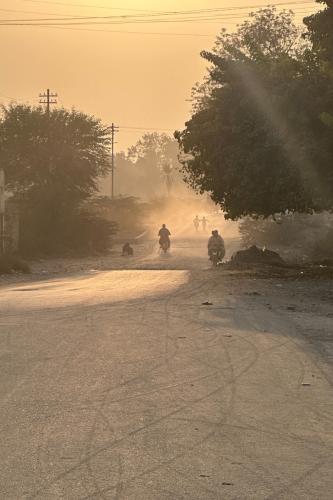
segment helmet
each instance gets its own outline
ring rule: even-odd
[[[213,236],[217,236],[218,234],[218,230],[213,230],[212,233]]]

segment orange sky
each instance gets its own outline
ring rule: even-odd
[[[182,128],[190,110],[189,98],[192,85],[203,77],[205,65],[199,56],[201,50],[212,46],[216,34],[223,26],[232,30],[245,14],[246,10],[223,12],[224,19],[208,21],[175,23],[126,24],[119,26],[78,26],[74,29],[61,29],[57,28],[0,26],[1,40],[1,63],[0,100],[6,104],[12,98],[38,104],[38,93],[49,87],[59,93],[59,104],[68,107],[72,106],[102,118],[106,122],[117,122],[122,128],[118,136],[118,149],[130,146],[145,130],[133,130],[125,127],[171,129]],[[59,0],[49,1],[27,0],[0,0],[0,19],[16,19],[65,16],[101,16],[139,13],[131,10],[163,11],[217,8],[266,4],[263,0],[218,0],[199,1],[195,0],[168,1],[102,0]],[[299,17],[315,8],[315,3],[296,6]],[[238,18],[227,19],[230,15]],[[124,33],[129,31],[141,33]]]

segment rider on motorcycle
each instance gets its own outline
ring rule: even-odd
[[[212,235],[209,239],[208,244],[208,253],[210,260],[213,252],[217,251],[218,260],[222,260],[225,255],[225,247],[223,238],[219,235],[217,230],[212,230]]]
[[[166,243],[169,250],[170,246],[170,238],[171,234],[169,230],[167,228],[165,224],[163,224],[161,229],[160,229],[158,234],[159,238],[159,243],[162,248],[163,243]]]

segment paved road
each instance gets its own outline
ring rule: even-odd
[[[0,288],[1,421],[0,497],[4,499],[124,499],[128,500],[225,499],[331,499],[333,495],[332,386],[321,366],[321,362],[298,336],[288,315],[277,314],[252,295],[242,293],[242,283],[222,277],[218,270],[210,270],[204,258],[195,258],[191,245],[183,241],[174,246],[172,255],[166,259],[157,255],[136,262],[139,269],[99,272]]]

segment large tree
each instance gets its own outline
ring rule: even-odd
[[[318,159],[318,164],[323,165],[327,175],[326,179],[330,183],[332,182],[333,168],[333,0],[317,0],[318,3],[324,4],[324,8],[311,16],[305,18],[304,20],[307,30],[303,37],[311,41],[311,54],[308,50],[308,59],[311,59],[312,63],[311,81],[313,100],[315,103],[317,115],[320,119],[322,126],[320,129],[320,135],[317,135],[316,140]],[[328,208],[333,206],[332,199]]]
[[[304,19],[304,22],[307,27],[306,37],[311,41],[313,50],[321,61],[327,61],[333,67],[333,0],[316,0],[317,2],[325,5],[324,9]]]
[[[155,132],[147,133],[125,152],[119,153],[116,158],[117,180],[118,189],[123,194],[128,194],[137,196],[146,199],[163,196],[169,191],[177,193],[185,192],[186,188],[183,182],[179,169],[180,165],[178,160],[179,148],[177,141],[168,134]]]
[[[98,177],[109,170],[109,156],[110,132],[98,119],[73,110],[57,109],[48,114],[41,108],[35,108],[24,105],[3,106],[0,122],[0,164],[5,169],[7,188],[14,196],[21,208],[21,242],[24,249],[28,248],[34,251],[49,252],[53,248],[71,244],[75,232],[77,241],[83,242],[84,230],[88,233],[86,238],[97,237],[91,218],[82,216],[82,204],[96,191]],[[100,221],[96,221],[96,228]]]
[[[312,42],[312,58],[314,63],[316,75],[325,83],[325,92],[320,93],[321,116],[322,120],[328,128],[333,129],[333,0],[316,0],[326,5],[326,7],[315,14],[304,19],[304,22],[307,27],[307,31],[303,36]]]
[[[24,105],[12,105],[8,107],[2,107],[2,115],[0,121],[0,160],[6,174],[7,187],[16,194],[23,197],[28,197],[37,192],[58,200],[59,204],[71,204],[89,197],[96,189],[98,176],[106,173],[109,168],[109,156],[110,132],[108,128],[103,126],[99,120],[74,110],[57,109],[48,114],[41,108],[34,108]]]
[[[318,149],[316,141],[325,127],[318,110],[317,95],[313,96],[314,84],[312,60],[308,61],[306,44],[302,43],[299,31],[293,21],[293,14],[285,11],[278,13],[275,8],[266,8],[254,14],[231,35],[224,32],[219,36],[212,52],[202,52],[203,57],[211,63],[209,74],[204,84],[196,89],[194,112],[184,131],[176,134],[183,151],[183,168],[188,181],[196,190],[210,192],[214,201],[220,204],[229,218],[236,218],[246,215],[268,215],[287,210],[304,212],[330,207],[333,202],[333,180],[330,162],[332,158],[324,152],[318,163],[317,159]],[[319,95],[326,83],[320,78],[317,90]]]

